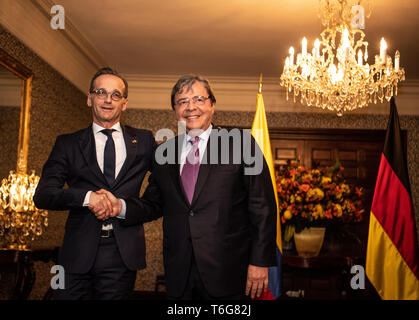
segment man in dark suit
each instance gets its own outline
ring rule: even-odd
[[[54,297],[58,299],[126,299],[134,287],[137,269],[145,268],[145,246],[144,231],[141,224],[122,225],[124,217],[112,215],[112,206],[105,196],[98,193],[99,190],[108,190],[119,198],[137,197],[145,174],[151,168],[154,143],[154,138],[150,131],[137,129],[120,124],[121,113],[127,109],[128,84],[116,71],[109,68],[102,68],[93,76],[87,100],[88,106],[92,108],[93,124],[87,128],[74,133],[59,136],[48,159],[43,168],[41,177],[34,196],[34,202],[38,208],[52,210],[69,210],[63,243],[60,250],[58,263],[65,268],[65,290],[56,289]]]
[[[130,198],[123,201],[117,199],[109,192],[104,192],[118,213],[126,203],[126,218],[123,224],[134,225],[163,216],[163,248],[167,293],[168,299],[246,299],[248,294],[252,297],[259,296],[268,286],[268,267],[276,264],[275,247],[276,227],[275,200],[268,168],[261,152],[253,138],[237,129],[233,135],[225,130],[219,131],[211,125],[216,100],[207,80],[199,76],[188,75],[180,78],[172,90],[172,107],[178,120],[186,124],[186,133],[164,143],[157,148],[149,184],[142,198]],[[260,161],[254,161],[259,168],[252,173],[249,167],[249,156],[252,154],[258,155]]]

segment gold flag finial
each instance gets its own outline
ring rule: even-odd
[[[259,82],[259,88],[258,92],[261,93],[262,93],[262,79],[263,77],[261,72]]]

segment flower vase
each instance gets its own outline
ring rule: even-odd
[[[306,228],[299,233],[294,233],[294,238],[295,246],[299,256],[304,257],[311,257],[318,256],[323,244],[325,232],[325,227],[312,227],[310,228]]]

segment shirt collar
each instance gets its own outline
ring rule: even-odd
[[[92,127],[94,135],[95,134],[99,133],[100,131],[105,129],[105,128],[99,125],[94,122],[93,121]],[[115,123],[110,129],[113,129],[117,131],[118,132],[122,132],[120,122]]]
[[[210,134],[212,130],[212,124],[210,124],[210,126],[204,131],[199,135],[200,140],[204,140],[205,141],[209,139]],[[184,140],[185,142],[186,145],[191,139],[192,141],[193,137],[192,137],[187,134],[185,135],[186,139]]]

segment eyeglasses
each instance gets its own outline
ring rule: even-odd
[[[193,104],[197,106],[203,106],[205,103],[209,98],[210,97],[198,96],[193,96],[192,99]],[[184,98],[186,99],[181,99],[176,102],[175,105],[182,107],[186,107],[190,103],[191,99],[189,98]]]
[[[123,98],[127,98],[121,94],[118,90],[115,90],[109,93],[104,89],[102,88],[99,89],[97,89],[90,91],[90,93],[94,93],[97,97],[98,98],[102,100],[106,99],[108,96],[108,94],[110,94],[113,101],[119,101]]]

